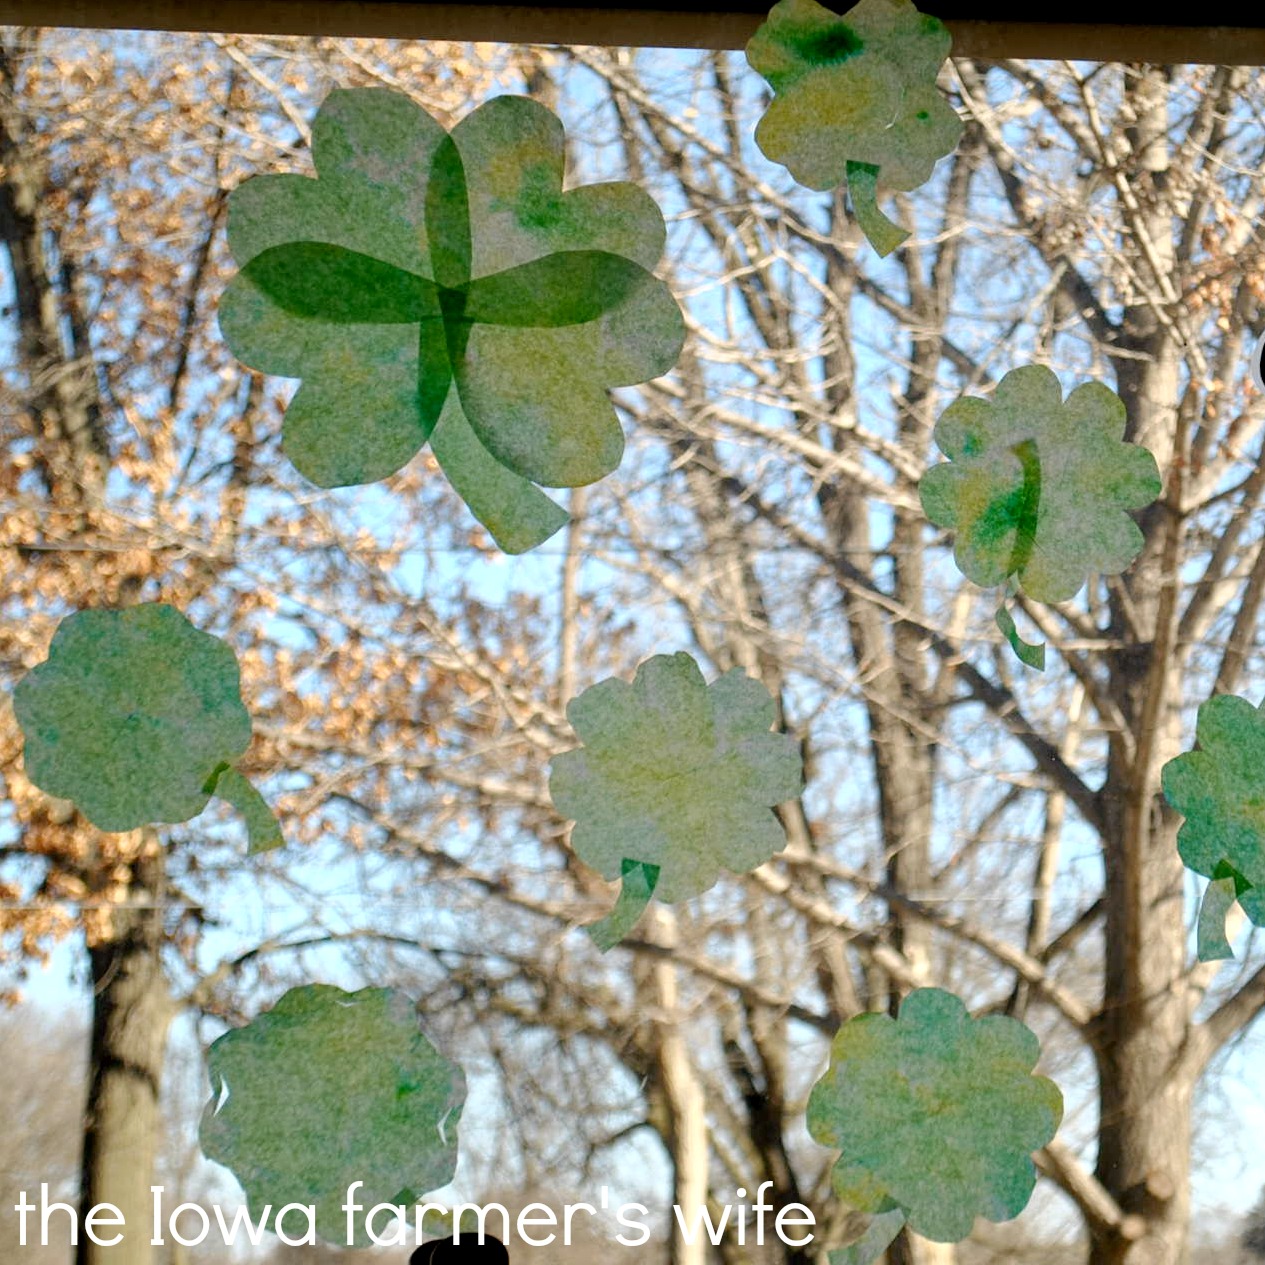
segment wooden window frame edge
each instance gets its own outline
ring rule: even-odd
[[[0,0],[0,25],[265,34],[350,36],[540,44],[736,49],[743,46],[761,19],[749,13],[500,4],[403,3],[398,0],[186,0],[178,4],[165,0]],[[1008,22],[947,20],[954,39],[953,54],[987,60],[1011,57],[1123,62],[1265,65],[1265,29],[1250,27]]]

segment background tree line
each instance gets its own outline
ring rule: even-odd
[[[763,88],[736,56],[6,30],[0,43],[1,664],[7,685],[44,656],[55,622],[76,607],[169,599],[237,648],[257,736],[248,767],[282,811],[288,849],[246,864],[232,823],[214,813],[174,830],[105,836],[25,781],[11,711],[0,716],[0,931],[14,982],[61,938],[79,943],[93,1004],[79,1181],[84,1199],[143,1211],[161,1139],[163,1055],[174,1018],[196,1016],[207,1039],[301,978],[396,982],[418,996],[434,1037],[495,1088],[467,1125],[470,1196],[506,1172],[525,1190],[665,1177],[658,1204],[720,1203],[770,1180],[775,1204],[808,1203],[825,1229],[814,1258],[848,1230],[829,1192],[829,1158],[803,1134],[803,1103],[837,1024],[931,982],[1034,1026],[1070,1105],[1063,1134],[1037,1157],[1045,1182],[1029,1217],[956,1250],[902,1238],[893,1262],[1018,1258],[1026,1240],[1095,1265],[1178,1265],[1191,1242],[1191,1179],[1208,1092],[1250,1099],[1253,1085],[1219,1078],[1265,1003],[1265,965],[1253,939],[1225,966],[1193,962],[1192,886],[1178,859],[1158,769],[1192,739],[1194,708],[1214,691],[1260,695],[1265,564],[1261,402],[1246,367],[1262,318],[1263,83],[1240,68],[954,62],[943,84],[968,121],[963,143],[922,192],[896,200],[915,237],[885,262],[862,242],[841,200],[799,190],[752,149]],[[226,192],[255,170],[305,170],[308,120],[329,87],[373,83],[408,92],[447,124],[494,91],[532,91],[568,120],[575,179],[635,178],[670,217],[670,275],[692,329],[677,371],[620,399],[631,444],[618,474],[570,497],[573,525],[525,559],[504,560],[423,456],[380,488],[318,494],[278,450],[287,384],[254,376],[229,358],[214,327],[215,300],[231,270],[222,235]],[[575,861],[545,787],[549,757],[573,743],[563,707],[586,684],[683,647],[716,673],[738,665],[768,686],[808,762],[806,794],[782,811],[789,847],[779,859],[681,909],[660,908],[605,959],[573,930],[610,902],[611,889]],[[1056,608],[1024,608],[1051,650],[1044,675],[1019,668],[991,624],[994,599],[961,580],[916,502],[937,415],[1029,360],[1115,388],[1165,477],[1164,495],[1138,519],[1148,542],[1137,565]],[[714,1250],[668,1240],[671,1265],[744,1265],[754,1254],[730,1239]],[[152,1265],[148,1246],[79,1250],[77,1265]]]

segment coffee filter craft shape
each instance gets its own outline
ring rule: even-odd
[[[1044,645],[1030,645],[1020,637],[1006,602],[1016,591],[1046,603],[1074,598],[1092,573],[1117,574],[1132,564],[1145,540],[1128,512],[1148,506],[1163,487],[1155,460],[1147,449],[1124,441],[1127,411],[1119,397],[1100,383],[1082,384],[1063,401],[1058,378],[1044,366],[1026,366],[1007,373],[989,400],[965,396],[946,409],[935,426],[934,440],[949,460],[928,470],[920,483],[921,502],[930,522],[954,532],[954,558],[963,575],[982,587],[1005,586],[995,619],[1018,657],[1030,667],[1044,668]]]
[[[1186,818],[1177,835],[1178,852],[1187,868],[1210,879],[1202,898],[1197,927],[1197,951],[1200,961],[1215,961],[1234,957],[1225,930],[1226,917],[1236,901],[1252,924],[1265,927],[1265,710],[1238,696],[1216,695],[1199,707],[1196,735],[1199,749],[1174,757],[1161,770],[1162,787],[1169,804]]]
[[[951,35],[938,19],[919,12],[909,0],[862,0],[841,16],[813,0],[780,0],[746,46],[747,61],[770,83],[775,95],[755,131],[756,142],[766,157],[787,167],[797,183],[821,192],[847,185],[854,213],[867,239],[881,257],[893,252],[910,234],[883,216],[877,201],[880,188],[910,191],[929,181],[935,162],[955,150],[963,130],[962,121],[937,88],[936,77],[951,48]]]
[[[451,1182],[458,1160],[458,1126],[467,1088],[462,1069],[443,1056],[420,1030],[415,1002],[397,989],[366,988],[352,994],[329,985],[311,984],[288,990],[271,1009],[217,1039],[205,1054],[212,1092],[201,1119],[199,1138],[204,1156],[229,1168],[245,1191],[252,1219],[291,1203],[315,1207],[315,1232],[329,1244],[371,1246],[362,1214],[349,1240],[344,1204],[349,1186],[360,1181],[355,1201],[368,1209],[379,1203],[408,1206]]]
[[[456,491],[505,552],[521,553],[544,541],[567,521],[567,513],[538,488],[592,484],[619,466],[625,442],[608,388],[645,382],[673,368],[684,341],[684,319],[667,286],[653,275],[666,241],[663,217],[651,197],[631,182],[601,183],[564,191],[564,131],[548,108],[521,96],[487,100],[448,132],[408,97],[385,89],[333,90],[317,113],[311,135],[316,178],[290,174],[253,176],[229,198],[228,240],[240,270],[220,300],[220,330],[237,359],[261,372],[303,380],[285,414],[283,449],[302,475],[326,488],[383,480],[407,464],[426,442]]]
[[[570,702],[566,714],[583,746],[554,757],[549,789],[557,811],[575,822],[570,843],[578,856],[608,879],[621,879],[621,890],[612,914],[587,929],[603,951],[618,943],[637,922],[653,894],[667,903],[687,899],[709,889],[725,871],[745,874],[783,849],[787,839],[772,807],[799,796],[804,783],[800,745],[789,735],[770,731],[775,719],[774,702],[763,685],[736,668],[709,685],[691,655],[656,655],[640,665],[631,684],[613,677],[592,686]]]
[[[252,722],[240,695],[240,668],[230,646],[197,628],[179,611],[167,604],[146,604],[118,610],[85,610],[66,617],[54,633],[47,660],[30,671],[14,688],[14,711],[25,739],[24,764],[31,781],[47,794],[71,801],[96,828],[109,832],[125,832],[151,825],[182,823],[200,815],[213,795],[229,803],[244,817],[252,854],[283,843],[275,817],[258,792],[235,767],[251,743]]]
[[[831,1265],[867,1265],[881,1254],[905,1226],[933,1242],[958,1242],[970,1236],[976,1217],[1005,1222],[1025,1209],[1037,1180],[1031,1154],[1053,1140],[1063,1116],[1062,1094],[1050,1079],[1032,1074],[1041,1052],[1037,1037],[1021,1021],[994,1014],[974,1020],[958,997],[938,988],[923,988],[904,998],[897,1017],[865,1012],[842,1025],[832,1042],[828,1069],[812,1089],[807,1106],[807,1127],[815,1141],[841,1152],[831,1174],[834,1193],[849,1207],[873,1216],[861,1239],[830,1254]]]

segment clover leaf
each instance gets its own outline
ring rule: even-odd
[[[353,1199],[367,1209],[379,1203],[408,1205],[450,1181],[457,1165],[457,1126],[466,1092],[463,1071],[441,1055],[420,1031],[414,1003],[397,989],[369,988],[353,993],[319,983],[291,989],[268,1012],[218,1038],[206,1052],[212,1094],[200,1123],[200,1145],[207,1158],[229,1167],[242,1185],[253,1219],[266,1207],[296,1203],[314,1206],[316,1232],[328,1242],[369,1246],[362,1215],[349,1227],[342,1207],[349,1185],[360,1182]]]
[[[1218,694],[1199,707],[1196,733],[1199,749],[1178,756],[1166,763],[1160,775],[1166,800],[1186,818],[1177,836],[1178,849],[1185,866],[1211,880],[1204,895],[1198,930],[1198,956],[1203,961],[1233,957],[1224,929],[1226,914],[1236,899],[1251,923],[1265,927],[1265,711],[1236,696]]]
[[[564,132],[556,115],[529,99],[505,95],[486,102],[448,133],[408,97],[381,88],[331,91],[314,120],[311,149],[318,178],[268,174],[245,181],[230,197],[228,239],[241,270],[220,301],[220,327],[235,356],[258,371],[303,379],[284,419],[284,450],[302,474],[324,488],[374,482],[402,469],[426,441],[454,487],[504,550],[518,554],[542,542],[568,520],[565,512],[537,488],[588,485],[617,468],[624,437],[607,388],[644,382],[671,369],[685,337],[682,314],[666,286],[652,275],[666,239],[663,218],[652,198],[631,183],[604,183],[563,192]]]
[[[175,607],[149,603],[121,610],[85,610],[63,619],[53,636],[47,660],[30,671],[15,687],[14,709],[25,740],[24,762],[29,779],[47,794],[72,801],[90,822],[103,831],[126,832],[149,824],[185,822],[201,813],[213,794],[233,805],[246,819],[251,853],[282,844],[280,829],[262,797],[234,766],[250,745],[251,721],[240,695],[240,671],[231,647],[196,628]]]
[[[864,1252],[841,1257],[859,1265],[880,1253],[905,1223],[925,1238],[952,1243],[969,1237],[976,1215],[998,1222],[1016,1217],[1027,1205],[1036,1181],[1030,1154],[1052,1140],[1062,1119],[1063,1098],[1052,1080],[1031,1074],[1040,1054],[1038,1038],[1017,1019],[993,1015],[974,1020],[957,996],[929,987],[907,996],[896,1019],[881,1013],[863,1013],[842,1026],[833,1039],[828,1070],[811,1090],[807,1110],[808,1131],[819,1143],[842,1151],[831,1176],[838,1198],[860,1211],[876,1214],[875,1234]]]
[[[956,533],[954,556],[960,571],[981,587],[1006,586],[996,619],[1017,655],[1032,667],[1044,667],[1044,646],[1030,646],[1020,639],[1004,601],[1015,588],[1040,601],[1057,602],[1073,598],[1093,571],[1114,575],[1128,567],[1143,545],[1143,535],[1126,511],[1145,507],[1159,495],[1162,485],[1155,459],[1146,448],[1123,441],[1127,416],[1121,399],[1100,383],[1084,383],[1063,401],[1057,377],[1044,366],[1027,366],[1006,373],[991,399],[964,397],[947,408],[935,426],[934,440],[950,461],[930,468],[921,480],[920,497],[929,520]]]
[[[882,257],[897,248],[909,235],[882,215],[877,202],[878,184],[897,190],[912,190],[929,180],[935,162],[955,149],[964,125],[936,87],[936,76],[950,49],[952,39],[941,21],[918,12],[911,0],[861,0],[842,17],[813,0],[780,0],[746,46],[747,60],[772,86],[776,94],[756,129],[756,142],[767,157],[787,167],[801,185],[824,191],[847,183],[855,214],[866,237]]]
[[[557,811],[576,822],[571,841],[576,854],[608,879],[622,878],[622,891],[612,914],[589,931],[603,950],[618,942],[639,918],[652,894],[669,903],[697,895],[715,884],[722,870],[744,874],[785,847],[784,831],[771,807],[800,795],[803,777],[799,745],[787,734],[769,732],[776,716],[772,698],[761,684],[735,668],[708,686],[696,662],[686,653],[654,656],[640,665],[631,684],[614,677],[592,686],[570,702],[566,715],[584,746],[554,757],[549,788]]]

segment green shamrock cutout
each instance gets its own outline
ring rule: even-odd
[[[788,735],[769,731],[776,717],[773,700],[761,684],[735,668],[708,686],[696,662],[686,653],[654,656],[640,665],[631,684],[613,677],[592,686],[570,702],[566,715],[584,746],[558,755],[551,766],[550,791],[558,812],[575,821],[571,843],[578,856],[608,879],[622,878],[621,893],[611,914],[588,930],[603,951],[618,943],[641,916],[652,894],[671,903],[710,889],[723,870],[744,874],[785,847],[785,834],[771,807],[800,795],[804,781],[799,745]]]
[[[829,190],[846,183],[859,225],[881,257],[894,250],[910,235],[882,215],[877,203],[878,185],[909,191],[928,181],[936,161],[954,150],[964,129],[960,118],[938,91],[935,78],[951,47],[951,35],[938,19],[920,13],[909,0],[861,0],[843,17],[813,0],[780,0],[746,46],[747,60],[772,86],[775,96],[756,129],[756,142],[768,158],[787,167],[796,181],[814,190]]]
[[[1234,956],[1225,934],[1225,917],[1236,900],[1252,924],[1265,927],[1265,712],[1239,696],[1221,695],[1209,699],[1199,708],[1196,733],[1199,749],[1176,757],[1165,764],[1160,777],[1166,800],[1186,818],[1177,836],[1178,850],[1186,867],[1211,879],[1203,898],[1198,925],[1198,958],[1206,962]]]
[[[917,989],[904,1000],[897,1019],[881,1013],[863,1013],[842,1026],[833,1039],[828,1070],[812,1089],[807,1108],[807,1127],[815,1140],[842,1153],[831,1174],[837,1196],[856,1210],[876,1214],[869,1234],[859,1243],[831,1255],[832,1265],[863,1265],[881,1253],[905,1224],[931,1241],[958,1242],[970,1236],[976,1216],[1000,1222],[1017,1216],[1029,1202],[1036,1176],[1030,1154],[1052,1140],[1062,1119],[1063,1098],[1052,1080],[1031,1074],[1041,1052],[1036,1036],[1021,1022],[1001,1015],[973,1019],[960,999],[938,988]]]
[[[253,1220],[270,1204],[274,1211],[291,1202],[314,1206],[316,1233],[329,1243],[370,1246],[361,1213],[350,1237],[343,1205],[350,1184],[363,1182],[353,1198],[367,1209],[381,1203],[407,1206],[451,1181],[457,1165],[457,1127],[466,1090],[463,1072],[435,1049],[419,1028],[414,1002],[396,989],[369,988],[353,993],[318,983],[289,990],[270,1011],[217,1039],[206,1052],[212,1095],[200,1121],[200,1146],[206,1157],[229,1168],[243,1187]]]
[[[517,554],[538,545],[567,521],[567,514],[535,486],[566,487],[593,483],[619,466],[624,437],[607,388],[640,383],[670,370],[685,339],[682,314],[666,285],[652,275],[665,243],[665,223],[653,199],[632,183],[604,183],[563,192],[564,132],[556,115],[528,98],[503,96],[483,104],[448,133],[408,97],[381,88],[331,91],[314,120],[311,149],[318,178],[267,174],[245,181],[230,197],[228,243],[241,270],[220,301],[220,327],[233,353],[252,369],[303,380],[286,413],[283,443],[298,471],[325,488],[382,480],[407,464],[426,441],[452,484],[504,551]]]
[[[1040,601],[1059,602],[1073,598],[1093,571],[1112,575],[1126,569],[1142,547],[1143,535],[1126,511],[1145,507],[1159,495],[1162,485],[1155,459],[1147,449],[1123,441],[1127,415],[1121,399],[1100,383],[1084,383],[1063,401],[1058,378],[1046,367],[1028,365],[1005,374],[991,399],[964,397],[945,410],[934,429],[935,442],[950,461],[931,467],[921,480],[920,497],[929,520],[956,533],[954,558],[961,572],[981,587],[1005,585],[996,620],[1018,657],[1032,668],[1044,667],[1044,646],[1031,646],[1020,638],[1005,601],[1017,589]]]
[[[25,739],[24,762],[29,779],[47,794],[72,801],[90,822],[103,831],[124,832],[152,824],[184,822],[202,813],[212,794],[234,806],[246,820],[251,853],[281,845],[280,826],[259,794],[234,766],[248,748],[252,733],[250,717],[240,697],[240,671],[231,647],[196,628],[175,607],[151,603],[120,610],[85,610],[63,619],[53,636],[47,660],[30,671],[14,689],[14,710]]]

